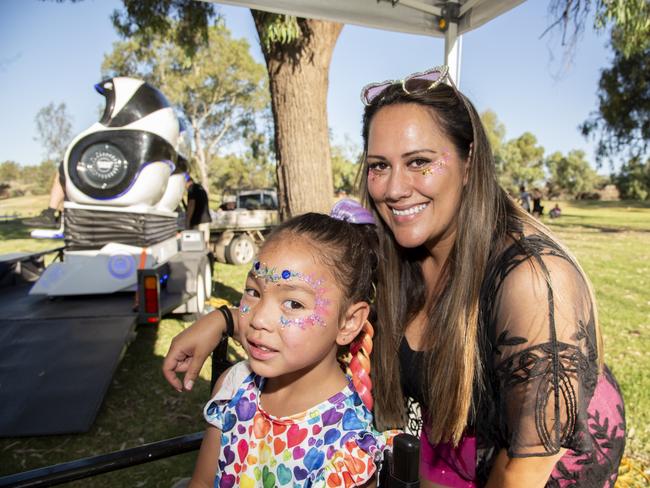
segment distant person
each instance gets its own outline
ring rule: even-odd
[[[186,229],[197,229],[202,232],[206,245],[209,244],[210,234],[210,226],[211,218],[209,210],[209,202],[207,193],[201,185],[193,180],[189,174],[186,179],[186,188],[188,193],[187,197],[186,214]]]
[[[556,203],[553,209],[550,210],[549,215],[552,219],[560,217],[562,212],[560,206],[559,208],[559,204]]]
[[[232,200],[227,200],[229,201],[225,201],[219,206],[219,210],[226,211],[231,211],[236,209],[236,202]]]
[[[530,193],[526,191],[526,189],[524,185],[520,186],[519,201],[522,207],[527,213],[531,213],[530,200]]]
[[[540,218],[543,214],[544,207],[541,205],[542,193],[538,188],[534,188],[532,194],[533,209],[532,210],[533,215]]]
[[[63,208],[63,204],[65,199],[65,175],[62,160],[59,164],[57,173],[53,179],[50,190],[48,207],[41,212],[37,217],[22,220],[26,226],[38,228],[59,229],[61,226],[61,221]]]

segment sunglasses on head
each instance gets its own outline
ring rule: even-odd
[[[429,69],[423,72],[414,73],[401,80],[388,80],[378,83],[372,83],[364,86],[361,92],[361,99],[365,106],[368,106],[389,87],[395,85],[400,84],[404,92],[410,95],[424,93],[434,88],[444,81],[448,74],[448,66],[443,65]]]

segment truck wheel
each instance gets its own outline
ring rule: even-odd
[[[242,264],[246,264],[252,261],[256,253],[256,246],[252,239],[247,234],[242,234],[232,239],[226,249],[226,260],[231,264],[239,265]]]

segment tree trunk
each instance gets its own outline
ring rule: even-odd
[[[327,114],[328,73],[333,50],[343,24],[316,20],[298,18],[301,34],[299,38],[285,44],[274,42],[268,48],[262,43],[269,76],[273,117],[274,121],[280,213],[283,219],[311,211],[329,213],[333,199],[333,187]],[[259,37],[266,27],[259,12],[252,10]]]
[[[195,152],[195,160],[199,171],[200,183],[208,194],[209,196],[210,190],[208,171],[208,162],[210,157],[199,136],[200,133],[197,127],[193,127],[195,136],[194,139],[196,151]]]

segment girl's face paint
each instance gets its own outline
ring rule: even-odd
[[[315,365],[332,351],[336,351],[336,337],[338,332],[339,310],[343,299],[343,295],[329,269],[313,257],[317,250],[315,246],[303,239],[292,236],[277,242],[272,242],[263,247],[258,259],[249,272],[240,306],[240,318],[239,325],[244,337],[243,344],[248,353],[251,366],[255,372],[268,378],[302,370]],[[243,307],[247,307],[247,312],[243,314]]]
[[[281,314],[279,319],[280,325],[284,327],[293,325],[303,329],[307,326],[318,325],[325,326],[325,322],[323,316],[327,311],[326,306],[328,302],[323,296],[325,290],[322,279],[315,279],[310,275],[306,275],[299,271],[285,269],[279,272],[274,268],[270,268],[266,264],[259,261],[255,261],[250,272],[259,280],[263,280],[265,284],[272,283],[278,285],[282,282],[289,282],[292,280],[299,280],[310,286],[315,293],[315,302],[314,313],[307,316],[292,318],[288,318]]]

